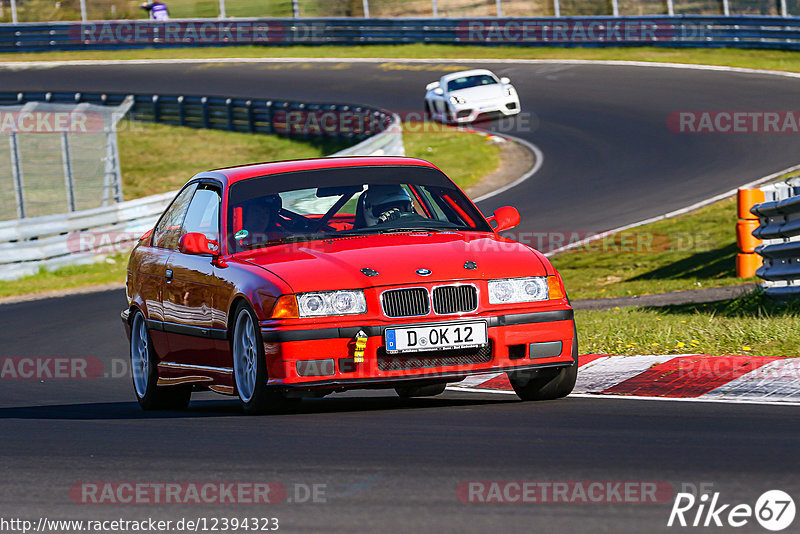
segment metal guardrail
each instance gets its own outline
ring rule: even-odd
[[[421,43],[487,45],[604,47],[611,46],[716,47],[800,49],[800,17],[738,16],[663,15],[665,16],[498,18],[451,19],[440,18],[424,19],[325,18],[311,19],[248,18],[244,19],[174,19],[164,22],[141,20],[0,24],[0,52],[62,50],[85,50],[247,45],[351,45]]]
[[[201,128],[221,129],[242,132],[275,134],[298,138],[331,137],[358,143],[331,156],[368,155],[404,155],[400,117],[380,109],[340,104],[311,104],[250,99],[165,95],[136,95],[131,113],[135,119]],[[170,192],[99,208],[57,215],[0,222],[0,280],[12,280],[39,272],[41,268],[52,270],[68,265],[93,263],[110,253],[120,252],[130,248],[143,232],[149,229],[177,192]],[[37,101],[60,102],[87,102],[116,105],[124,100],[127,95],[117,94],[57,93],[0,93],[0,105]]]
[[[759,226],[751,233],[755,237],[764,241],[755,248],[755,252],[763,258],[763,265],[756,271],[756,275],[764,280],[762,285],[768,294],[800,294],[800,180],[795,178],[782,182],[761,187],[766,201],[753,206],[750,211],[759,218]]]

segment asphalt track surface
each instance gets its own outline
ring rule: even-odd
[[[109,376],[83,380],[0,380],[0,518],[89,518],[278,517],[284,532],[666,532],[671,502],[646,504],[470,504],[459,501],[456,487],[466,481],[664,481],[678,492],[683,484],[712,484],[723,502],[753,504],[763,491],[778,488],[800,498],[800,468],[795,460],[798,428],[794,407],[584,398],[530,404],[505,395],[452,393],[431,399],[402,401],[389,392],[347,394],[303,402],[295,413],[256,418],[243,416],[232,399],[200,394],[185,413],[144,414],[135,403],[126,369],[127,346],[118,317],[125,295],[116,291],[0,306],[2,357],[98,357]],[[665,127],[666,117],[675,110],[793,110],[800,81],[760,75],[648,68],[556,65],[523,66],[502,65],[493,70],[511,77],[537,118],[531,131],[510,131],[539,145],[546,157],[541,172],[518,189],[490,200],[483,209],[512,202],[524,213],[523,230],[603,230],[669,211],[797,163],[797,139],[791,135],[675,135]],[[379,65],[330,66],[220,65],[211,66],[77,67],[1,72],[0,90],[160,91],[282,98],[354,101],[401,110],[420,108],[424,83],[437,77],[434,67]],[[324,483],[327,502],[224,506],[172,505],[88,505],[71,501],[70,486],[90,482],[278,482],[290,489]],[[737,532],[765,532],[752,521]]]

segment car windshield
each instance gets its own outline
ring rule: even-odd
[[[497,80],[493,77],[487,74],[482,74],[478,75],[474,75],[461,77],[448,81],[447,86],[448,92],[479,86],[486,85],[496,84]]]
[[[427,167],[406,165],[338,168],[295,172],[254,178],[235,183],[230,187],[228,207],[228,249],[231,253],[285,243],[361,235],[418,231],[492,231],[484,217],[454,184],[438,170]]]

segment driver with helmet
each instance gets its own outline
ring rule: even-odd
[[[359,200],[364,219],[364,225],[368,227],[400,219],[404,214],[411,214],[416,213],[413,207],[412,200],[407,190],[400,185],[369,185],[368,190],[362,194]]]

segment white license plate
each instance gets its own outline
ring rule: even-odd
[[[488,344],[487,327],[485,322],[478,321],[476,322],[432,325],[398,328],[388,328],[385,332],[386,353],[415,352],[464,348],[471,348],[483,346]]]

